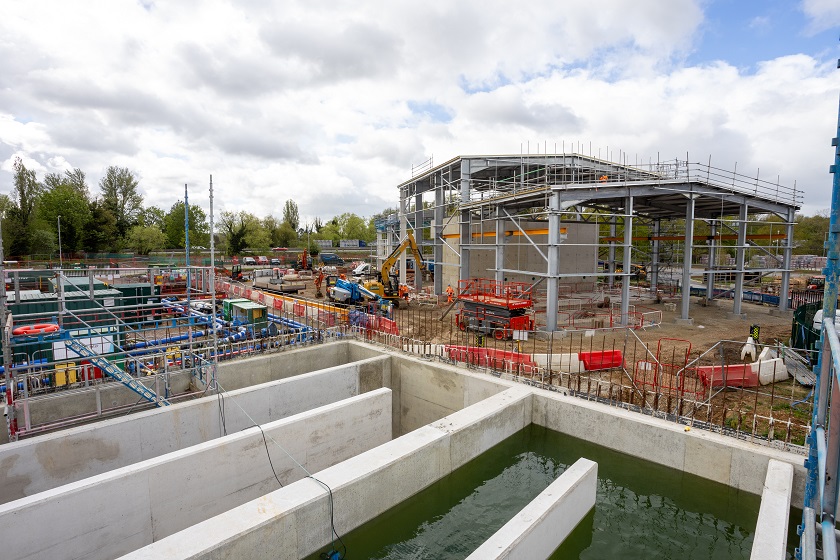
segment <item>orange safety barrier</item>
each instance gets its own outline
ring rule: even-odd
[[[618,350],[610,350],[606,351],[580,352],[578,356],[580,360],[584,365],[585,370],[590,371],[602,369],[607,369],[621,366],[623,361],[622,351]]]

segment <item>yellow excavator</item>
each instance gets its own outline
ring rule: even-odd
[[[398,276],[391,272],[399,257],[406,249],[410,248],[415,260],[415,273],[420,273],[417,271],[426,271],[426,267],[419,249],[412,233],[408,231],[405,238],[383,262],[382,266],[377,279],[364,282],[364,288],[378,295],[383,298],[393,302],[394,307],[399,307],[400,293]]]

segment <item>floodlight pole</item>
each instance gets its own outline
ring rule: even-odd
[[[61,233],[60,222],[61,216],[59,215],[57,216],[58,230],[58,236],[59,252],[60,264],[60,268],[63,269],[63,259],[62,252]]]

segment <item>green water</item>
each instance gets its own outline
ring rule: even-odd
[[[585,457],[598,463],[598,484],[596,505],[550,559],[732,559],[749,558],[761,498],[698,477],[641,460],[533,425],[512,436],[435,484],[344,536],[347,560],[382,559],[436,560],[465,558],[543,490],[577,459]],[[788,540],[790,553],[798,540],[795,534],[796,517],[791,517],[792,525]],[[317,552],[306,560],[320,558]]]

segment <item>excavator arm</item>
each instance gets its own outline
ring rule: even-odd
[[[407,231],[405,239],[400,244],[383,262],[380,272],[380,280],[383,284],[388,282],[391,269],[395,266],[397,260],[404,251],[410,248],[415,259],[416,266],[421,270],[425,271],[426,267],[419,249],[411,231]]]

